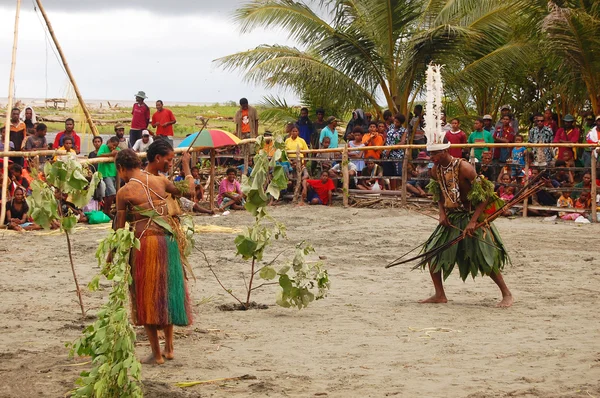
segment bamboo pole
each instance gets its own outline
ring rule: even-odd
[[[66,59],[61,47],[56,37],[49,19],[46,13],[44,8],[41,3],[41,0],[36,0],[37,5],[46,23],[49,32],[58,51],[60,57],[70,81],[73,86],[76,96],[86,118],[86,120],[94,136],[98,136],[99,133],[95,125],[90,113],[85,104],[82,97]]]
[[[4,148],[10,149],[10,117],[12,112],[14,97],[14,78],[16,63],[16,57],[18,38],[18,29],[20,12],[21,0],[17,0],[14,28],[13,44],[11,65],[9,81],[9,87],[7,113],[5,124],[5,133]],[[3,156],[3,174],[1,198],[2,198],[0,214],[0,225],[4,225],[6,214],[6,208],[8,189],[8,162],[9,160],[6,151]]]
[[[401,185],[402,183],[401,192],[401,198],[402,206],[406,208],[408,204],[407,199],[407,195],[408,173],[408,162],[409,156],[411,156],[412,155],[410,151],[405,151],[403,160]]]
[[[296,153],[296,157],[295,161],[296,165],[296,184],[295,188],[294,193],[293,203],[298,203],[298,199],[303,200],[301,196],[302,196],[301,192],[302,178],[302,166],[301,155],[300,151],[299,146],[297,146]]]
[[[529,156],[527,156],[525,164],[525,170],[524,168],[525,176],[525,184],[526,186],[529,181],[529,175],[530,165]],[[528,213],[528,198],[525,198],[523,204],[523,217],[527,219]]]
[[[211,161],[210,170],[210,181],[209,190],[210,210],[213,211],[214,209],[214,193],[215,171],[215,149],[211,149],[210,152],[210,163]]]
[[[591,164],[591,209],[592,223],[598,222],[597,215],[597,205],[598,207],[597,198],[597,186],[596,182],[597,178],[597,158],[596,156],[598,152],[597,151],[592,151]]]
[[[348,148],[348,144],[346,143],[343,149],[342,156],[342,167],[343,189],[343,206],[348,208],[349,202],[349,165]]]

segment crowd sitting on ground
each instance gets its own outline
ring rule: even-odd
[[[378,121],[368,113],[356,108],[344,131],[339,130],[337,117],[327,116],[323,109],[316,109],[316,119],[311,121],[308,108],[302,108],[297,122],[287,124],[285,144],[289,160],[284,166],[290,178],[289,193],[295,190],[296,167],[301,166],[300,192],[303,204],[330,205],[343,188],[343,170],[340,152],[321,152],[309,159],[301,153],[299,163],[296,158],[296,150],[339,148],[348,144],[349,189],[366,191],[401,190],[403,169],[406,164],[406,190],[411,196],[425,198],[429,196],[426,189],[432,164],[426,151],[384,150],[379,147],[427,142],[423,132],[424,115],[422,106],[417,105],[408,117],[385,110]],[[524,147],[502,148],[449,149],[451,156],[472,162],[479,174],[496,183],[498,196],[505,201],[511,200],[528,179],[544,172],[545,188],[529,199],[532,205],[559,207],[563,211],[530,209],[528,214],[545,216],[556,215],[566,220],[576,219],[590,209],[592,185],[590,167],[594,150],[564,147],[552,148],[553,143],[599,143],[600,116],[584,115],[582,126],[578,127],[572,114],[564,116],[561,129],[554,114],[549,110],[532,118],[532,125],[527,134],[522,134],[509,106],[503,106],[499,120],[495,125],[491,114],[475,119],[471,133],[467,135],[461,128],[461,119],[453,118],[447,124],[445,114],[442,119],[447,141],[453,144],[478,143],[518,143],[523,142],[544,143],[550,146],[529,151]],[[9,150],[37,151],[54,148],[64,151],[51,158],[40,156],[35,165],[23,157],[9,157],[9,185],[6,224],[10,229],[39,229],[28,217],[27,197],[34,167],[40,174],[44,164],[68,156],[76,156],[81,154],[81,137],[74,131],[75,123],[72,118],[65,119],[65,130],[57,133],[51,146],[46,141],[47,125],[37,122],[35,111],[29,106],[22,111],[16,107],[11,112]],[[156,112],[151,116],[144,91],[135,95],[129,137],[125,137],[125,126],[118,124],[114,127],[115,134],[104,143],[102,137],[96,135],[92,141],[94,149],[87,155],[91,159],[98,157],[114,158],[121,149],[132,149],[137,152],[148,152],[153,145],[172,152],[174,115],[160,100],[156,102]],[[102,211],[111,219],[118,183],[114,162],[91,165],[92,171],[99,171],[103,177],[90,204],[84,209],[78,209],[65,198],[58,198],[64,206],[85,223],[87,211]],[[217,199],[217,211],[244,210],[244,198],[238,178],[238,172],[250,174],[252,163],[243,164],[242,151],[238,150],[236,156],[221,163],[227,167],[226,177],[220,182]],[[258,134],[258,112],[243,98],[235,118],[236,134],[241,138],[255,138]],[[197,164],[189,173],[193,177],[195,190],[183,199],[186,210],[204,213],[215,213],[206,204],[202,177]],[[4,150],[4,127],[1,128],[0,150]],[[519,208],[505,212],[507,216],[518,214]],[[554,169],[553,174],[542,171],[547,167]],[[529,162],[529,174],[527,177],[525,163]],[[146,163],[156,160],[149,155]],[[167,174],[169,168],[157,172]]]

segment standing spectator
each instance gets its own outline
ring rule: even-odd
[[[88,154],[88,158],[91,159],[98,157],[98,151],[102,145],[104,139],[100,136],[94,136],[92,142],[94,148],[95,149]]]
[[[514,142],[515,136],[518,131],[514,129],[511,124],[511,120],[509,115],[504,115],[501,119],[501,126],[497,126],[494,133],[493,137],[495,143],[510,143]],[[505,163],[509,157],[511,152],[511,148],[494,148],[493,155],[494,161],[501,163]]]
[[[365,112],[365,121],[367,124],[371,122],[372,120],[372,114],[369,112]]]
[[[349,148],[359,148],[365,146],[362,140],[363,136],[363,132],[362,127],[356,126],[353,131],[353,140],[348,142]],[[349,150],[348,155],[352,162],[356,167],[359,172],[362,171],[365,165],[363,159],[362,161],[364,152],[362,151],[353,151]]]
[[[321,107],[316,110],[316,119],[313,125],[313,132],[311,138],[311,148],[319,148],[319,141],[321,130],[327,126],[327,122],[324,118],[325,112]]]
[[[600,142],[600,115],[598,116],[597,116],[595,120],[596,122],[596,126],[590,130],[588,134],[586,136],[586,142],[590,144],[599,144]],[[592,155],[597,157],[600,152],[600,148],[596,148],[595,150],[593,149],[590,150],[590,163],[591,165],[591,158],[592,154],[591,152],[593,151],[596,153]]]
[[[414,108],[414,116],[409,123],[408,130],[409,136],[412,140],[412,144],[426,144],[426,139],[424,131],[423,109],[422,105],[416,105]]]
[[[59,147],[58,150],[61,151],[65,151],[67,155],[56,155],[53,159],[53,161],[57,161],[59,159],[63,160],[67,160],[70,157],[76,157],[77,153],[75,149],[73,148],[74,144],[74,141],[72,137],[64,137],[63,142],[63,146]]]
[[[131,141],[126,139],[124,136],[125,127],[120,124],[118,124],[114,126],[115,136],[119,139],[119,143],[118,146],[121,150],[126,149],[130,149],[131,147]]]
[[[172,146],[173,144],[172,138],[174,134],[173,125],[176,124],[176,119],[174,115],[170,109],[164,108],[163,100],[156,100],[156,112],[152,116],[151,123],[152,127],[156,128],[156,136],[162,138],[166,139]],[[143,139],[143,133],[142,136]]]
[[[20,114],[20,118],[26,126],[28,136],[29,135],[31,135],[35,133],[34,129],[37,122],[37,118],[35,112],[31,106],[27,106]]]
[[[387,135],[389,128],[384,121],[378,121],[377,124],[377,128],[379,133],[383,138],[384,144],[387,140]]]
[[[446,115],[445,112],[442,112],[441,115],[441,123],[443,130],[444,131],[449,132],[447,131],[451,131],[452,127],[451,124],[447,123],[446,119]]]
[[[0,126],[0,151],[4,151],[5,150],[4,143],[5,139],[5,135],[6,129],[5,131],[5,126]],[[9,146],[8,151],[15,150],[15,147],[13,142],[11,141],[9,141]],[[1,166],[0,168],[1,170]]]
[[[449,126],[451,128],[446,131],[445,139],[451,144],[467,144],[467,137],[465,133],[460,129],[460,120],[457,118],[453,118]],[[451,156],[455,158],[462,158],[463,148],[450,148],[448,150]]]
[[[11,112],[10,127],[10,140],[14,145],[14,150],[19,151],[22,149],[25,140],[26,134],[26,127],[24,123],[20,121],[19,117],[20,113],[19,108],[13,108]],[[24,157],[12,157],[12,161],[22,166],[24,165]]]
[[[327,120],[327,126],[322,129],[320,134],[319,141],[319,147],[321,147],[322,142],[325,137],[330,137],[330,148],[338,148],[339,144],[338,143],[338,136],[336,128],[338,121],[334,116],[330,116]]]
[[[510,125],[512,128],[515,134],[517,134],[519,130],[519,125],[518,121],[510,111],[511,111],[510,106],[508,105],[503,105],[501,109],[501,116],[495,126],[495,130],[498,130],[498,128],[503,126],[503,122],[502,119],[504,116],[508,116],[510,120]]]
[[[543,116],[544,120],[544,126],[550,128],[554,135],[557,133],[558,129],[558,125],[554,118],[553,112],[550,109],[546,109]]]
[[[312,138],[314,131],[314,127],[311,121],[308,116],[308,108],[304,107],[300,110],[300,116],[297,122],[299,129],[299,135],[310,147]]]
[[[483,119],[477,118],[474,123],[474,131],[469,135],[468,140],[468,144],[479,143],[493,143],[494,139],[491,133],[483,129]],[[474,156],[477,160],[481,162],[483,153],[489,150],[486,146],[485,148],[474,148]]]
[[[521,174],[521,172],[525,166],[527,147],[514,147],[511,154],[512,174],[513,177],[516,177]],[[520,134],[515,137],[515,143],[523,143],[523,138]]]
[[[583,127],[583,138],[582,142],[587,142],[587,136],[591,130],[595,128],[596,126],[593,115],[590,114],[585,117],[585,124]],[[582,161],[583,165],[587,168],[591,167],[591,157],[592,147],[585,147],[582,153]]]
[[[28,137],[26,141],[24,146],[25,150],[30,151],[35,151],[46,150],[48,146],[46,138],[47,126],[43,123],[36,124],[35,131],[34,135]],[[39,156],[39,162],[40,166],[43,166],[46,160],[46,156]]]
[[[383,146],[384,142],[383,138],[379,133],[376,122],[370,122],[368,133],[363,136],[363,142],[366,147],[379,146]],[[381,159],[382,150],[366,150],[364,156],[366,158],[373,158],[377,160]]]
[[[494,132],[493,119],[491,115],[487,114],[483,116],[483,130],[488,132],[492,133]]]
[[[389,109],[384,111],[382,116],[386,126],[386,129],[389,130],[389,129],[394,122],[394,116],[391,110],[390,111]]]
[[[329,176],[329,171],[321,171],[321,177],[319,180],[306,179],[302,181],[303,188],[302,195],[302,201],[298,204],[303,206],[305,201],[312,205],[325,205],[332,206],[332,196],[335,186],[332,180]]]
[[[236,125],[236,135],[241,139],[256,138],[258,134],[258,130],[259,120],[257,110],[253,107],[249,106],[247,98],[241,98],[239,102],[240,106],[234,118]]]
[[[74,129],[74,119],[68,117],[65,122],[65,130],[58,133],[55,138],[53,145],[53,149],[56,149],[64,145],[64,138],[69,137],[73,139],[73,147],[77,154],[81,153],[80,152],[81,146],[81,142],[80,138]]]
[[[368,129],[368,125],[366,121],[365,112],[361,109],[355,109],[352,113],[352,119],[348,122],[346,130],[344,135],[344,139],[347,143],[349,139],[348,137],[355,127],[358,126],[362,127],[364,132]]]
[[[554,140],[555,143],[573,143],[575,144],[579,142],[580,132],[578,128],[574,127],[574,122],[575,120],[573,116],[568,113],[563,119],[564,127],[559,129],[556,133]],[[576,155],[572,148],[568,147],[560,147],[558,150],[558,159],[563,159],[565,151],[571,152],[574,159],[576,159]]]
[[[97,154],[99,149],[103,143],[103,138],[100,136],[94,136],[92,140],[92,143],[95,149],[88,154],[88,159],[93,159],[99,156]],[[98,169],[98,165],[96,164],[91,164],[89,167],[92,172],[96,172]],[[102,195],[96,196],[95,194],[95,197],[100,198],[102,197]],[[103,187],[102,189],[102,193],[104,191]],[[102,181],[101,184],[103,185]]]
[[[150,109],[144,101],[147,97],[144,91],[139,91],[135,96],[136,102],[133,106],[132,113],[132,118],[130,131],[129,136],[129,147],[133,146],[137,140],[141,138],[142,130],[147,129],[150,121]]]
[[[545,126],[544,117],[540,114],[534,115],[534,127],[529,132],[528,142],[541,144],[544,143],[552,143],[554,135],[550,127]],[[535,148],[536,158],[535,165],[540,166],[544,166],[550,163],[553,158],[552,150],[550,146],[542,148]]]
[[[142,138],[135,143],[132,149],[136,152],[146,152],[149,146],[153,143],[153,139],[150,135],[149,131],[145,129],[142,133]]]
[[[286,152],[288,150],[288,159],[296,159],[296,153],[297,149],[301,150],[308,150],[307,144],[303,139],[299,137],[299,129],[297,125],[293,125],[293,126],[290,132],[290,136],[285,141]],[[300,153],[300,158],[304,158],[304,154]]]
[[[389,128],[385,142],[385,146],[402,145],[406,144],[406,130],[403,126],[406,120],[405,116],[402,114],[397,114],[393,119],[394,123]],[[387,159],[393,161],[385,162],[383,165],[384,176],[396,177],[402,175],[402,161],[404,157],[404,150],[400,149],[394,149],[385,154]],[[393,178],[390,181],[390,186],[391,190],[397,190],[397,180]]]
[[[117,170],[114,162],[109,162],[107,163],[102,163],[98,164],[98,170],[102,176],[105,187],[105,191],[103,211],[106,215],[111,216],[111,209],[116,196],[116,182]],[[110,137],[106,144],[101,145],[97,154],[98,157],[106,157],[115,158],[120,149],[118,148],[119,140],[117,137]]]

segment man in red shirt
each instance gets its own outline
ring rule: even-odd
[[[335,189],[334,183],[329,177],[328,171],[323,171],[321,174],[321,179],[317,180],[313,180],[307,179],[303,181],[303,185],[302,200],[299,205],[304,205],[305,201],[312,205],[317,205],[319,204],[331,206],[332,200],[332,194]]]
[[[135,96],[137,102],[133,105],[132,114],[132,119],[129,137],[130,142],[129,147],[133,147],[136,141],[142,138],[142,131],[147,129],[148,125],[150,121],[150,112],[149,108],[144,101],[147,97],[144,91],[139,91]]]
[[[157,111],[152,115],[152,122],[151,120],[152,127],[156,128],[156,136],[161,138],[170,137],[174,136],[173,130],[173,126],[176,122],[174,115],[170,109],[164,108],[163,100],[159,100],[155,102]],[[166,138],[169,140],[171,138]]]
[[[568,113],[563,119],[564,127],[559,129],[556,133],[554,141],[556,143],[578,143],[580,135],[580,132],[578,128],[574,127],[574,122],[575,120],[573,116]],[[564,159],[564,152],[571,152],[573,159],[576,159],[576,155],[572,148],[566,147],[560,147],[558,150],[558,159]]]
[[[500,121],[500,126],[497,126],[493,135],[494,141],[496,143],[514,143],[517,131],[515,131],[512,124],[510,115],[503,115]],[[493,151],[493,159],[498,162],[505,163],[510,156],[511,152],[511,148],[495,148]]]
[[[73,138],[73,147],[78,155],[80,153],[81,145],[80,138],[77,134],[74,129],[74,119],[68,118],[65,122],[65,130],[57,134],[54,141],[53,145],[53,149],[57,149],[63,146],[64,138],[69,137]]]

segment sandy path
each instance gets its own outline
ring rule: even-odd
[[[398,210],[351,210],[320,208],[295,209],[287,207],[274,209],[274,215],[287,224],[289,241],[275,244],[266,259],[302,240],[310,240],[319,255],[326,255],[333,285],[330,296],[302,311],[277,308],[245,312],[220,312],[216,306],[233,301],[218,286],[196,253],[191,259],[199,280],[192,287],[197,322],[189,329],[179,329],[175,346],[177,359],[162,366],[144,366],[143,376],[149,387],[147,396],[166,397],[283,396],[376,397],[387,396],[410,397],[600,397],[600,323],[597,315],[600,302],[600,225],[551,224],[535,219],[498,220],[497,224],[514,262],[505,272],[506,280],[518,302],[507,311],[494,308],[500,294],[490,279],[462,282],[456,273],[447,280],[448,305],[423,306],[415,302],[433,293],[428,275],[404,266],[385,271],[384,264],[425,240],[436,224],[434,219]],[[0,294],[0,397],[65,396],[82,367],[72,367],[63,344],[76,338],[82,328],[62,236],[5,233],[0,240],[1,267]],[[243,284],[240,272],[248,267],[234,256],[233,234],[202,234],[197,238],[225,283],[243,295]],[[87,283],[97,270],[94,257],[97,242],[107,231],[93,226],[75,233],[76,261],[80,278]],[[238,376],[248,374],[258,379],[192,387],[185,391],[172,387],[173,382]],[[197,217],[197,222],[239,228],[252,220],[244,213],[217,218]],[[84,294],[88,307],[98,308],[108,291]],[[267,288],[254,296],[257,302],[273,304],[276,290]],[[137,353],[144,356],[150,348],[141,340]]]

